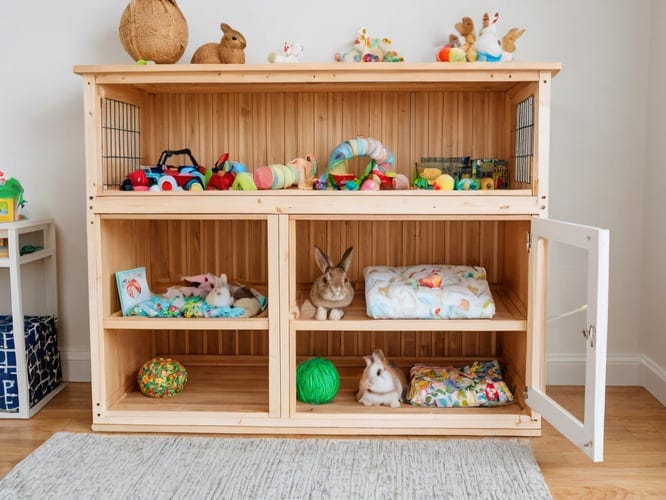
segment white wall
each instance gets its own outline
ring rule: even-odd
[[[518,43],[517,59],[533,61],[563,61],[563,71],[554,79],[551,135],[551,217],[611,228],[610,358],[628,359],[640,352],[638,328],[642,302],[640,276],[642,230],[643,183],[646,163],[647,83],[649,34],[644,22],[651,16],[652,1],[565,0],[554,2],[543,0],[425,0],[409,3],[397,0],[384,0],[381,4],[345,1],[330,3],[296,0],[286,4],[266,1],[226,2],[208,0],[180,1],[189,24],[190,42],[182,63],[187,62],[198,45],[219,39],[219,23],[223,20],[244,33],[248,41],[247,63],[264,62],[267,53],[278,48],[285,40],[304,44],[303,62],[330,61],[334,52],[346,49],[360,26],[364,24],[372,35],[392,37],[394,48],[412,62],[433,60],[436,46],[446,39],[453,26],[465,14],[479,22],[484,10],[501,12],[500,31],[516,26],[528,28]],[[86,278],[83,118],[80,78],[71,72],[74,64],[130,63],[117,38],[117,24],[126,2],[114,0],[70,0],[58,2],[11,2],[0,18],[0,46],[4,47],[0,88],[0,150],[3,156],[0,168],[24,183],[30,217],[55,215],[58,228],[61,332],[64,355],[71,361],[70,377],[79,377],[78,370],[84,368],[89,344]],[[577,352],[577,347],[554,337],[549,345],[555,358]],[[665,367],[664,356],[654,359]]]
[[[666,405],[666,322],[664,318],[664,300],[665,296],[663,284],[666,280],[666,214],[664,208],[664,167],[666,155],[665,143],[666,135],[666,94],[664,83],[666,79],[666,59],[663,54],[666,49],[666,38],[660,35],[661,22],[666,14],[666,2],[655,0],[652,13],[651,60],[649,75],[649,85],[647,145],[647,159],[645,171],[645,188],[643,209],[644,235],[642,242],[642,262],[641,327],[640,352],[644,354],[645,365],[642,371],[642,384]]]

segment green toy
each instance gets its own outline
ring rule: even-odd
[[[258,190],[254,182],[252,175],[247,172],[238,172],[235,177],[231,189],[236,190]]]
[[[297,367],[296,374],[296,381],[297,399],[305,403],[314,404],[320,404],[327,403],[333,400],[339,391],[340,383],[340,376],[334,364],[325,358],[315,357],[303,362]]]
[[[157,357],[153,357],[140,368],[137,374],[137,382],[142,393],[148,397],[159,398],[170,398],[182,392],[187,381],[187,372],[184,366],[179,362],[169,358]]]

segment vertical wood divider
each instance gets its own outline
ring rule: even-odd
[[[291,397],[290,388],[293,384],[291,378],[295,375],[295,371],[292,367],[294,359],[295,342],[291,339],[296,335],[291,328],[292,306],[295,300],[295,262],[296,258],[295,245],[295,221],[290,221],[287,215],[270,216],[276,219],[278,232],[277,237],[273,241],[277,241],[277,249],[279,257],[279,291],[275,294],[280,296],[278,326],[276,336],[280,354],[278,371],[279,391],[281,395],[279,415],[284,418],[291,413]]]
[[[282,260],[284,253],[281,243],[280,232],[281,216],[270,214],[267,218],[267,238],[268,278],[268,300],[269,322],[268,339],[269,364],[268,368],[269,386],[269,417],[279,417],[282,412],[282,398],[281,373],[283,364],[281,343],[282,319],[280,312],[282,307],[281,302],[282,292],[280,272],[284,267]],[[271,245],[271,242],[277,242],[277,245]]]
[[[85,76],[83,82],[84,111],[85,115],[84,121],[86,136],[85,149],[86,167],[86,214],[87,236],[88,271],[89,309],[89,319],[91,335],[91,368],[93,416],[93,422],[99,413],[105,413],[107,405],[105,389],[103,382],[105,380],[104,331],[101,324],[103,309],[101,293],[104,289],[101,274],[101,254],[102,250],[100,217],[94,214],[91,208],[92,202],[100,189],[99,183],[102,177],[102,148],[100,140],[101,134],[101,115],[100,97],[94,76]]]

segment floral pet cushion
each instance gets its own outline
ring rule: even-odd
[[[513,402],[513,395],[503,380],[499,363],[496,359],[488,362],[475,362],[470,366],[458,367],[439,367],[420,364],[414,365],[409,372],[411,380],[408,398],[412,405],[421,406],[446,407],[461,407],[494,406]]]
[[[495,313],[495,304],[487,280],[485,268],[476,266],[431,265],[418,265],[404,267],[370,266],[364,269],[366,303],[368,316],[375,319],[449,319],[492,318]]]

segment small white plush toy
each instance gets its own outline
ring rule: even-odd
[[[298,56],[302,53],[303,49],[302,44],[292,44],[285,42],[281,50],[277,52],[272,52],[268,54],[268,61],[271,63],[294,63],[298,62]]]

